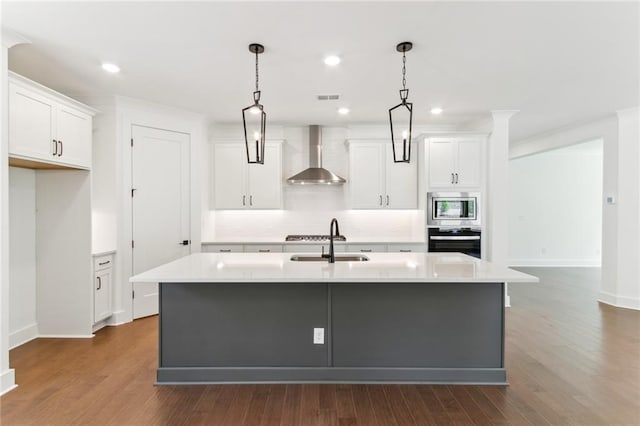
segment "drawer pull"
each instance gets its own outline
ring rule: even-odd
[[[261,253],[269,253],[270,251],[270,249],[259,249],[258,252]]]
[[[220,252],[226,253],[231,252],[231,249],[219,249]]]
[[[99,262],[98,265],[101,266],[105,265],[110,263],[110,261],[108,260],[104,262]]]
[[[399,252],[412,252],[412,250],[410,249],[400,249]]]
[[[372,252],[372,249],[360,249],[361,252]]]

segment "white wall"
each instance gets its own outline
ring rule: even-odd
[[[9,201],[10,239],[9,300],[10,305],[9,320],[9,341],[10,349],[36,337],[38,333],[36,313],[36,172],[33,170],[10,167],[9,172]]]
[[[116,163],[116,144],[117,138],[115,106],[112,98],[102,101],[94,101],[92,105],[101,111],[93,118],[91,187],[92,191],[92,247],[93,253],[98,253],[115,250],[117,246],[117,215],[118,209]]]
[[[340,186],[309,185],[305,186],[283,184],[283,210],[233,211],[209,211],[203,226],[203,241],[251,241],[262,240],[283,241],[287,234],[328,234],[330,219],[336,217],[340,223],[340,231],[350,239],[377,241],[415,241],[423,242],[425,237],[424,214],[423,210],[352,210],[348,208],[348,152],[345,140],[354,137],[361,137],[363,128],[355,130],[344,127],[322,127],[323,167],[347,179],[347,184]],[[284,139],[283,160],[283,174],[284,180],[308,167],[308,128],[304,126],[271,127],[268,139]],[[211,135],[212,142],[233,139],[242,140],[241,126],[216,126]],[[366,128],[366,138],[387,138],[387,126],[371,127]],[[419,159],[417,148],[413,158]]]
[[[621,111],[616,115],[579,126],[562,129],[516,142],[512,147],[510,153],[512,159],[582,142],[598,139],[603,139],[603,197],[601,201],[602,211],[602,281],[598,300],[612,305],[636,309],[640,309],[640,247],[637,243],[637,236],[640,232],[640,218],[638,214],[640,178],[640,151],[639,147],[640,131],[640,111],[637,107],[632,109]],[[605,203],[606,198],[612,196],[616,203]]]
[[[602,216],[602,140],[598,140],[512,160],[510,166],[509,259],[509,265],[518,266],[600,266]]]

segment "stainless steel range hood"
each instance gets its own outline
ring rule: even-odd
[[[311,125],[309,128],[309,167],[301,172],[287,179],[288,184],[322,184],[329,185],[336,184],[340,185],[346,183],[345,179],[322,167],[322,146],[321,127],[317,125]]]

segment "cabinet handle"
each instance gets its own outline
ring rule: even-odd
[[[454,184],[455,182],[454,173],[451,173],[451,184]]]
[[[98,282],[97,290],[100,290],[101,288],[101,277],[98,276],[97,278]]]
[[[218,251],[225,253],[231,252],[231,249],[221,249]]]
[[[412,250],[410,249],[400,249],[399,252],[406,252],[404,253],[408,252],[412,252]]]
[[[61,140],[58,141],[60,145],[60,152],[58,154],[59,157],[62,156],[63,152],[63,141]]]
[[[384,205],[383,204],[383,199],[382,195],[378,196],[380,197],[380,206]]]
[[[455,173],[455,183],[458,184],[459,182],[459,178],[458,173]]]
[[[243,195],[242,200],[242,205],[245,206],[246,206],[246,195]]]
[[[270,249],[259,249],[258,252],[261,253],[269,253],[270,251]]]
[[[98,265],[101,266],[105,265],[110,263],[110,261],[106,261],[104,262],[99,262]]]
[[[390,198],[389,195],[386,195],[386,206],[389,206],[390,202]]]
[[[372,252],[372,249],[360,249],[360,252]]]
[[[252,203],[252,195],[250,195],[249,200],[250,206],[254,205]]]
[[[58,144],[57,140],[53,139],[52,142],[53,140],[53,147],[54,147],[52,155],[55,156],[57,156],[57,150]]]

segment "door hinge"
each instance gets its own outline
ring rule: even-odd
[[[131,143],[131,147],[135,146],[134,145],[133,139],[132,137],[130,141]]]
[[[131,247],[134,248],[134,240],[132,240]]]

